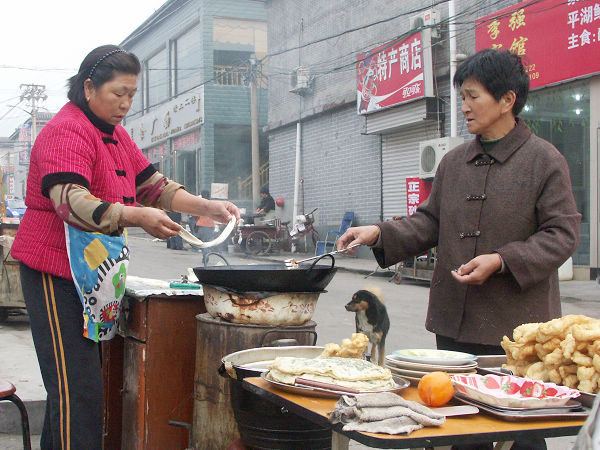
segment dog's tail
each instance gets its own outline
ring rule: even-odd
[[[370,292],[376,296],[382,303],[385,303],[382,291],[379,287],[373,285],[369,285],[362,288],[362,289]]]

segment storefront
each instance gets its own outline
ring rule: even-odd
[[[382,207],[384,220],[400,215],[407,215],[406,199],[407,197],[405,179],[419,175],[419,143],[440,136],[440,111],[438,99],[434,98],[431,47],[431,30],[424,30],[405,37],[401,37],[357,56],[357,109],[359,114],[365,114],[366,134],[381,134],[381,151]]]
[[[199,87],[166,103],[139,118],[128,120],[125,126],[130,135],[152,164],[167,177],[184,185],[188,191],[195,194],[199,193],[198,179],[199,167],[198,161],[202,146],[202,125],[204,121],[204,92],[203,87]]]
[[[530,77],[530,91],[527,103],[521,114],[534,133],[552,143],[563,155],[569,164],[574,196],[582,217],[579,246],[573,257],[577,278],[594,279],[599,276],[598,183],[599,165],[598,159],[599,147],[600,113],[589,106],[600,103],[600,41],[600,4],[589,1],[582,2],[555,0],[548,0],[543,3],[528,5],[532,2],[523,2],[485,16],[476,21],[476,50],[487,48],[507,49],[521,55]]]

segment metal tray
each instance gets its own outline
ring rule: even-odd
[[[279,389],[296,394],[319,397],[334,398],[338,398],[342,395],[356,395],[347,392],[321,388],[313,387],[295,386],[268,379],[265,373],[261,373],[261,378],[273,386]],[[390,389],[375,391],[362,391],[359,393],[388,392],[398,392],[410,385],[409,381],[397,376],[393,376],[396,386]]]
[[[541,419],[569,419],[586,418],[589,414],[589,408],[584,407],[574,410],[556,409],[558,408],[546,409],[512,410],[501,409],[455,394],[454,397],[457,401],[477,407],[481,410],[499,418],[510,421],[519,421]]]

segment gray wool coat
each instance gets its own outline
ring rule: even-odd
[[[437,245],[437,257],[430,290],[426,329],[434,333],[453,338],[460,342],[499,345],[504,334],[512,338],[512,329],[523,323],[547,321],[561,316],[561,310],[557,268],[577,249],[581,216],[576,209],[567,162],[553,145],[531,133],[524,121],[517,118],[517,126],[486,155],[478,138],[454,148],[441,161],[428,198],[410,218],[379,223],[381,248],[373,248],[374,255],[382,268],[421,254]],[[480,254],[500,253],[506,267],[505,273],[493,275],[481,286],[459,284],[450,272]]]

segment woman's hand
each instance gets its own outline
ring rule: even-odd
[[[171,210],[195,216],[206,216],[218,222],[225,223],[229,222],[233,215],[236,219],[236,223],[240,218],[240,212],[236,205],[228,201],[214,200],[204,199],[189,193],[183,189],[179,189],[174,196],[171,205]]]
[[[228,201],[213,200],[209,200],[206,205],[205,214],[201,214],[209,217],[217,222],[226,223],[230,221],[233,215],[236,219],[236,223],[240,218],[240,214],[239,210],[236,205]]]
[[[182,227],[170,219],[164,211],[150,207],[140,207],[124,206],[121,214],[121,218],[119,222],[120,226],[128,227],[135,226],[143,228],[149,234],[160,239],[167,239],[176,236]]]
[[[502,259],[498,253],[491,253],[478,256],[457,269],[452,271],[452,275],[459,283],[466,284],[481,285],[493,274],[500,270],[502,265]]]
[[[370,226],[353,227],[349,228],[337,241],[337,247],[339,251],[355,244],[372,245],[376,243],[379,237],[380,231],[379,227],[375,225],[368,225]],[[353,253],[352,249],[347,253]]]

